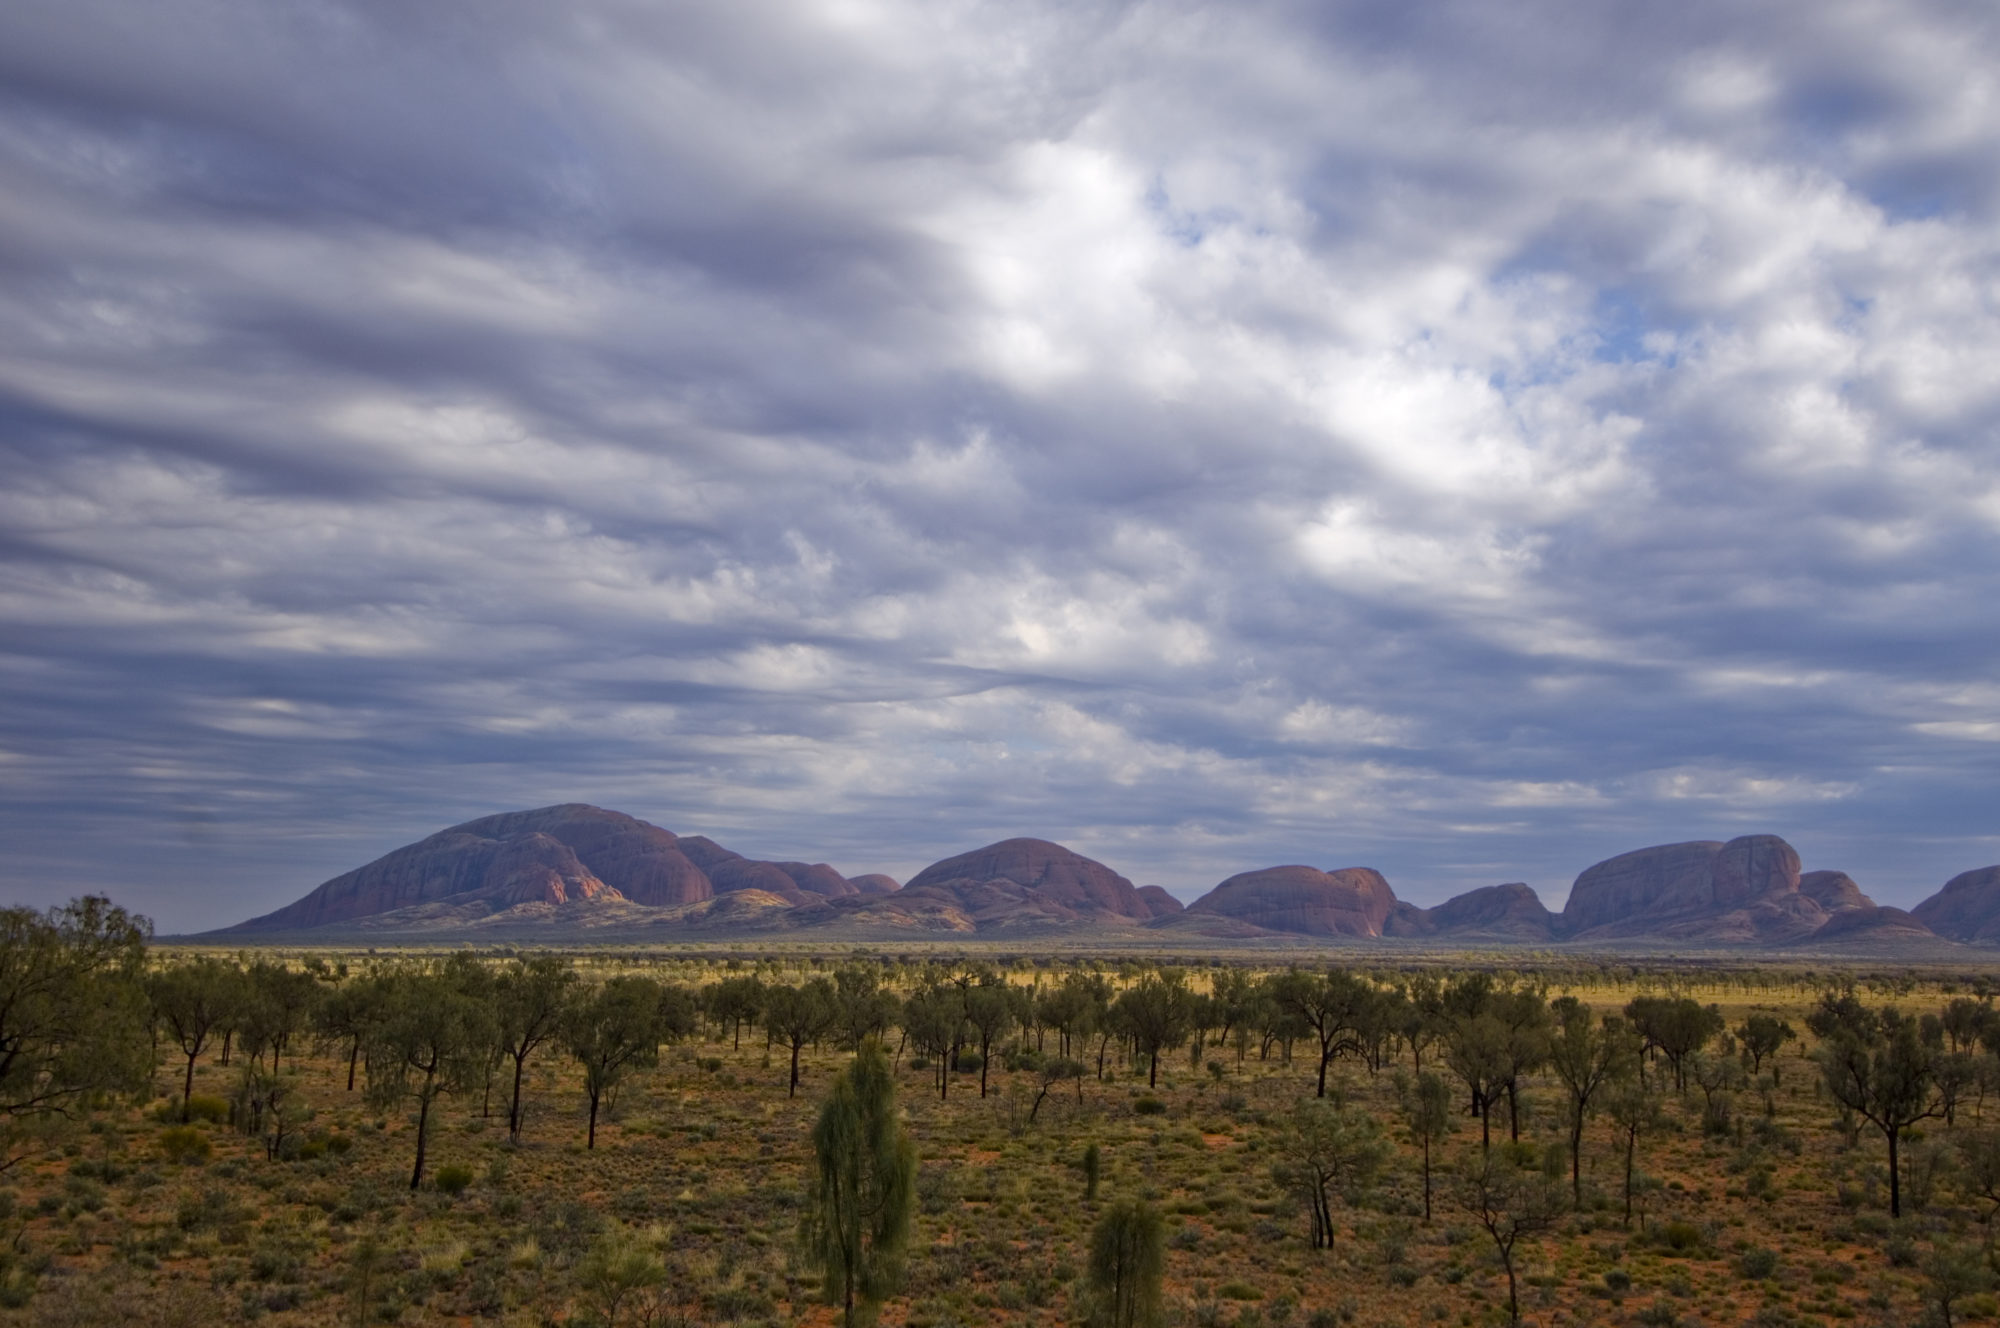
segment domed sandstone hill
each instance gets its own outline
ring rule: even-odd
[[[1954,877],[1936,894],[1925,900],[1910,911],[1912,917],[1938,935],[1954,940],[1970,942],[2000,940],[2000,864],[1965,872]]]
[[[756,863],[698,836],[684,838],[628,815],[584,804],[565,804],[486,817],[444,830],[326,882],[291,905],[227,930],[231,932],[285,932],[353,922],[424,905],[443,905],[460,918],[524,906],[627,902],[653,908],[672,908],[707,900],[724,891],[766,890],[792,904],[859,891],[825,864]]]
[[[1389,885],[1379,872],[1369,868],[1344,868],[1327,873],[1306,865],[1286,865],[1241,873],[1226,880],[1187,908],[1189,918],[1212,916],[1231,919],[1266,930],[1309,935],[1379,937],[1397,901]]]
[[[1144,922],[1155,916],[1153,909],[1129,880],[1106,866],[1058,844],[1036,839],[1020,838],[1003,841],[934,863],[907,882],[900,895],[929,891],[991,893],[996,886],[1002,895],[1019,892],[1023,901],[1059,916],[1096,917]]]

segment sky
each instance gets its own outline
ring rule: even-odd
[[[2000,849],[2000,12],[1987,2],[1020,3],[208,0],[11,0],[0,29],[0,902],[43,905],[102,891],[174,932],[234,923],[440,827],[500,810],[591,801],[746,852],[907,877],[933,859],[1015,834],[1054,839],[1190,899],[1237,871],[1283,863],[1374,866],[1417,903],[1521,879],[1557,908],[1584,866],[1643,845],[1771,832],[1904,907]]]

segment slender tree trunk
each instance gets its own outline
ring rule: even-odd
[[[987,1082],[988,1064],[990,1057],[990,1043],[988,1039],[982,1038],[981,1049],[982,1062],[980,1069],[980,1096],[983,1100],[987,1095]]]
[[[1577,1103],[1571,1130],[1571,1152],[1573,1199],[1574,1206],[1581,1209],[1580,1184],[1580,1157],[1583,1134],[1584,1113],[1582,1103]]]
[[[233,1029],[225,1030],[225,1038],[222,1048],[220,1059],[220,1066],[227,1067],[230,1063],[231,1047],[233,1039]]]
[[[1157,1070],[1159,1057],[1157,1049],[1148,1053],[1149,1088],[1157,1087]]]
[[[424,1170],[426,1155],[428,1114],[431,1103],[431,1096],[428,1085],[420,1095],[420,1111],[417,1129],[416,1155],[409,1189],[413,1191],[419,1189]]]
[[[1427,1132],[1422,1139],[1422,1167],[1424,1210],[1424,1221],[1428,1225],[1432,1219],[1431,1150],[1431,1139]]]
[[[1630,1228],[1632,1217],[1633,1176],[1636,1147],[1636,1131],[1628,1129],[1624,1169],[1624,1227]]]
[[[352,1041],[348,1066],[347,1085],[347,1092],[354,1092],[360,1045],[360,1038],[357,1034]]]
[[[195,1068],[196,1053],[189,1053],[184,1088],[182,1115],[182,1123],[186,1125],[191,1119],[191,1102],[192,1084]]]
[[[513,1078],[510,1110],[509,1115],[509,1134],[512,1141],[518,1144],[521,1131],[521,1098],[525,1059],[525,1049],[522,1054],[515,1057],[515,1072]]]
[[[791,1043],[790,1074],[788,1097],[795,1097],[797,1088],[799,1084],[799,1059],[801,1044],[799,1040],[793,1039]]]
[[[1891,1218],[1900,1218],[1899,1130],[1891,1128],[1884,1131],[1888,1140],[1891,1204]]]
[[[1323,1043],[1318,1067],[1316,1097],[1325,1098],[1327,1070],[1330,1057],[1330,1053]]]
[[[588,1094],[589,1100],[589,1109],[587,1133],[587,1149],[594,1150],[595,1127],[597,1122],[601,1092],[593,1088]]]

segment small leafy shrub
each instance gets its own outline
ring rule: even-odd
[[[190,1120],[217,1124],[226,1123],[229,1117],[229,1104],[223,1097],[197,1094],[188,1098],[187,1111]]]
[[[1616,1295],[1621,1295],[1630,1290],[1632,1280],[1629,1272],[1621,1268],[1612,1268],[1603,1274],[1603,1282],[1607,1289]]]
[[[439,1168],[435,1174],[434,1181],[435,1188],[440,1192],[453,1197],[463,1194],[471,1185],[476,1177],[473,1168],[463,1164],[450,1164]]]
[[[1890,1238],[1885,1245],[1885,1251],[1892,1265],[1901,1268],[1907,1268],[1915,1266],[1918,1260],[1917,1244],[1908,1236],[1899,1234]]]
[[[1263,1291],[1245,1282],[1232,1280],[1224,1283],[1216,1288],[1216,1295],[1222,1299],[1238,1301],[1255,1301],[1263,1299]]]
[[[1696,1250],[1703,1244],[1703,1234],[1700,1227],[1691,1222],[1676,1220],[1665,1224],[1659,1231],[1659,1240],[1672,1252],[1685,1254]]]
[[[1778,1264],[1778,1258],[1775,1252],[1767,1248],[1755,1248],[1742,1253],[1737,1261],[1738,1271],[1747,1280],[1760,1281],[1773,1276]]]
[[[156,1143],[163,1158],[171,1164],[204,1163],[212,1155],[213,1145],[205,1132],[192,1126],[178,1125],[163,1129]]]
[[[960,1052],[956,1062],[956,1069],[959,1073],[968,1074],[978,1073],[985,1065],[984,1058],[976,1051],[965,1050]]]
[[[1166,1110],[1166,1104],[1156,1096],[1147,1095],[1137,1099],[1134,1104],[1135,1113],[1142,1116],[1155,1116],[1164,1114]]]

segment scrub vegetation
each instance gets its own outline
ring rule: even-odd
[[[144,923],[99,899],[57,911],[0,911],[0,1321],[40,1324],[887,1324],[1025,1323],[1335,1328],[1339,1325],[1976,1323],[1996,1319],[1994,1215],[2000,1208],[2000,988],[1981,972],[1691,968],[1482,956],[1356,968],[1337,956],[1061,957],[916,946],[806,952],[200,952],[153,947]]]

